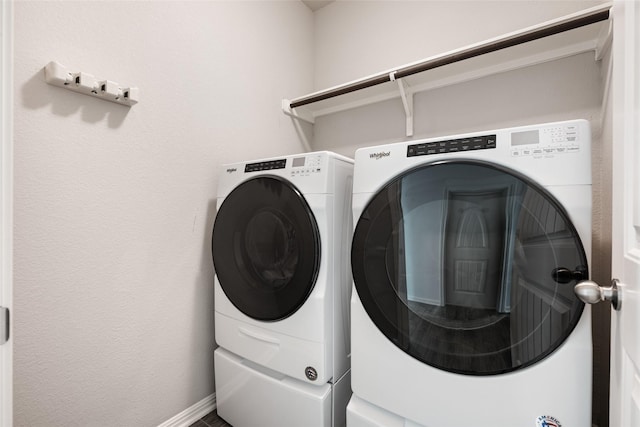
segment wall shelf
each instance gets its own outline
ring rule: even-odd
[[[447,52],[317,92],[291,99],[284,99],[282,103],[283,113],[313,124],[317,117],[395,98],[402,99],[407,121],[407,136],[413,135],[413,120],[412,107],[414,94],[437,88],[453,85],[480,78],[592,51],[596,60],[601,59],[601,52],[607,48],[611,41],[610,2],[595,7]]]

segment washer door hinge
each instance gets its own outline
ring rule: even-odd
[[[0,345],[4,344],[9,340],[10,322],[10,312],[8,308],[4,307],[0,307]]]

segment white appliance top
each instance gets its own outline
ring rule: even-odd
[[[338,161],[353,165],[353,160],[335,153],[327,151],[314,152],[260,159],[222,165],[218,186],[218,198],[226,197],[230,192],[242,182],[258,176],[277,176],[287,179],[304,194],[323,194],[331,192],[333,180],[333,162]]]
[[[589,123],[584,119],[478,132],[368,147],[356,150],[353,193],[364,193],[375,192],[390,180],[403,172],[416,167],[436,162],[469,160],[486,162],[503,166],[520,173],[544,186],[563,185],[590,185],[592,181],[591,174],[591,135]]]

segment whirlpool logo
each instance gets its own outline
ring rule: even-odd
[[[237,168],[229,168],[227,169],[226,170],[227,173],[232,173],[237,171]]]
[[[559,420],[554,417],[547,415],[542,415],[544,416],[539,416],[536,420],[536,427],[562,427],[561,422],[560,424]]]
[[[382,158],[391,156],[390,155],[390,151],[385,151],[387,152],[379,152],[370,154],[370,158],[372,159],[379,160]]]

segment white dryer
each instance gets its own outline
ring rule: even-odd
[[[352,297],[352,397],[347,410],[347,426],[492,427],[496,425],[527,427],[556,426],[586,427],[591,425],[592,340],[590,310],[574,294],[574,284],[588,278],[591,243],[591,167],[590,126],[584,119],[392,144],[357,150],[355,160],[353,205],[355,225],[351,257],[355,290]]]
[[[214,354],[217,413],[234,426],[339,426],[345,424],[345,410],[350,394],[349,361],[349,307],[351,280],[348,260],[352,226],[351,196],[353,160],[329,152],[317,152],[224,165],[220,177],[217,203],[218,209],[212,234],[212,252],[215,269],[215,331],[218,347]]]

